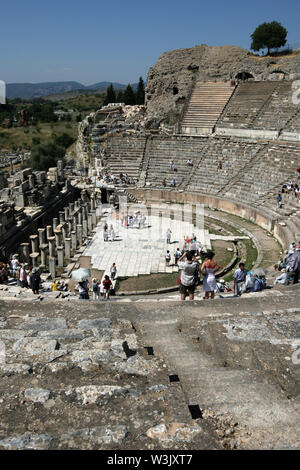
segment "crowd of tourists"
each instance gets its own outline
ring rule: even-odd
[[[140,229],[146,227],[146,216],[139,211],[133,213],[128,213],[121,217],[121,225],[127,229],[130,228],[136,228]],[[103,229],[103,240],[106,242],[110,241],[113,242],[117,237],[113,224],[109,225],[105,222]]]
[[[103,170],[98,172],[98,178],[101,183],[101,181],[107,184],[111,184],[123,186],[126,185],[131,185],[135,184],[135,183],[134,179],[130,177],[127,173],[123,174],[122,172],[117,176],[113,174],[110,174],[107,170]]]
[[[185,300],[187,296],[193,301],[196,288],[200,283],[201,278],[203,282],[203,287],[204,299],[214,299],[216,293],[228,292],[232,292],[228,282],[222,279],[218,280],[215,273],[223,268],[215,258],[215,254],[211,251],[206,252],[194,233],[190,236],[184,236],[183,245],[182,250],[178,247],[174,253],[174,265],[178,266],[180,270],[180,275],[178,281],[181,300]],[[233,280],[233,288],[235,296],[239,296],[247,292],[256,292],[260,291],[266,287],[265,273],[261,269],[259,273],[245,270],[245,264],[241,262],[234,273]],[[165,256],[166,266],[170,266],[172,256],[168,249]],[[172,233],[169,228],[166,233],[166,238],[167,244],[171,244],[171,237]]]
[[[282,184],[281,193],[278,193],[277,198],[276,196],[277,203],[277,207],[280,208],[283,206],[282,194],[290,194],[294,195],[295,199],[300,203],[300,184],[291,181],[287,183]]]
[[[140,229],[140,228],[144,228],[146,225],[146,216],[139,211],[138,211],[134,213],[129,213],[123,216],[121,220],[122,224],[125,228],[131,228],[129,227],[135,228],[133,227]]]
[[[92,295],[93,300],[97,300],[101,299],[105,300],[109,300],[111,295],[115,295],[115,291],[113,286],[113,282],[115,279],[117,272],[116,264],[113,263],[110,270],[111,274],[111,277],[106,274],[101,282],[99,279],[93,278],[91,287]],[[76,287],[78,291],[79,295],[79,299],[84,300],[88,300],[90,297],[89,293],[90,289],[88,280],[85,280],[78,283]]]
[[[41,281],[39,270],[38,268],[34,268],[26,263],[20,263],[17,257],[15,255],[8,264],[4,263],[0,263],[0,284],[8,284],[9,280],[9,277],[16,281],[17,286],[23,288],[32,289],[34,294],[38,294],[39,292]]]

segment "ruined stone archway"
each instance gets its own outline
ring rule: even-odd
[[[285,79],[287,74],[282,70],[276,69],[271,72],[270,71],[269,78],[271,80],[283,80]]]

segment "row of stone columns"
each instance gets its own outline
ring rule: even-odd
[[[30,243],[21,243],[21,255],[22,261],[30,264],[34,267],[39,267],[43,270],[47,269],[47,259],[48,265],[52,278],[56,277],[56,266],[63,268],[66,260],[69,262],[72,256],[92,231],[97,224],[96,207],[96,201],[94,197],[87,201],[84,197],[65,206],[64,209],[58,212],[58,217],[53,218],[52,225],[49,225],[45,228],[39,228],[38,233],[30,236]],[[40,257],[40,265],[37,263]]]

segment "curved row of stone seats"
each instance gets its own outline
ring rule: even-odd
[[[294,113],[297,107],[292,101],[292,81],[283,81],[278,83],[273,92],[259,113],[252,123],[251,128],[256,129],[278,130],[283,129]]]
[[[144,153],[146,141],[146,137],[132,137],[128,138],[124,137],[113,137],[109,138],[106,150],[104,162],[109,172],[117,177],[121,173],[126,173],[136,181],[139,177],[141,169]]]
[[[155,186],[162,186],[162,181],[165,177],[168,186],[174,176],[177,185],[184,183],[189,177],[194,168],[205,155],[208,149],[210,144],[207,138],[165,137],[153,137],[150,142],[147,150],[149,159],[146,171],[147,176],[146,181],[148,185]],[[173,171],[169,168],[172,160],[177,171]],[[186,165],[189,159],[193,161],[193,167]]]
[[[235,92],[231,98],[223,114],[218,121],[218,127],[235,128],[249,128],[257,116],[257,115],[264,105],[270,100],[273,93],[274,93],[279,82],[260,81],[262,82],[248,82],[239,84]]]
[[[281,219],[280,224],[284,227],[282,228],[286,233],[286,240],[288,241],[287,246],[293,241],[300,241],[300,201],[294,195],[294,193],[286,194],[281,194],[281,188],[277,187],[278,191],[272,195],[269,199],[260,204],[262,208],[271,210],[275,213],[277,217]],[[283,204],[281,208],[278,208],[277,205],[276,196],[279,192],[282,196],[282,200]]]
[[[266,153],[256,160],[251,167],[247,168],[246,172],[241,173],[241,177],[231,186],[228,187],[224,195],[229,198],[238,199],[245,202],[252,203],[260,199],[264,199],[273,195],[275,200],[277,190],[282,184],[295,178],[296,170],[299,166],[300,162],[300,146],[296,144],[273,144],[267,149]]]
[[[203,159],[198,166],[187,185],[189,191],[201,192],[213,194],[217,194],[225,186],[229,184],[231,180],[243,170],[245,166],[258,152],[264,148],[264,144],[259,144],[247,143],[240,140],[233,141],[221,138],[211,140],[211,144]],[[222,169],[217,168],[220,161],[222,162]]]

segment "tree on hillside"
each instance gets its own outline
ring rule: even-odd
[[[41,144],[36,146],[32,149],[31,154],[30,160],[26,162],[26,166],[29,166],[32,170],[37,171],[47,171],[50,167],[54,167],[57,165],[57,161],[63,159],[65,154],[65,148],[57,145],[53,142],[47,142],[49,143]]]
[[[71,145],[74,143],[75,139],[70,135],[66,133],[64,133],[60,135],[55,137],[54,139],[54,143],[58,146],[62,147],[66,149]]]
[[[112,84],[109,84],[111,85],[107,88],[106,95],[106,96],[104,100],[104,105],[106,105],[110,103],[115,103],[116,101],[116,94],[114,88]]]
[[[286,43],[287,30],[277,21],[274,21],[269,23],[264,23],[258,26],[252,34],[251,37],[252,38],[251,49],[255,51],[259,51],[261,49],[267,48],[268,52],[267,51],[268,56],[270,53],[270,49],[277,48],[284,46]]]
[[[116,101],[118,103],[123,103],[124,101],[123,93],[122,90],[119,90],[117,94]]]
[[[139,79],[139,81],[136,96],[136,104],[141,105],[143,105],[145,101],[145,89],[144,82],[141,76]]]
[[[123,94],[123,100],[126,106],[127,105],[135,105],[136,103],[136,98],[132,88],[130,84],[128,84],[128,85],[124,91]]]

